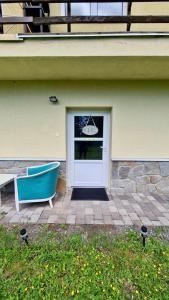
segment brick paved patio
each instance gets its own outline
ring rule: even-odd
[[[14,194],[2,194],[2,205],[0,208],[0,223],[4,224],[9,223],[51,223],[64,224],[62,223],[71,224],[99,224],[128,225],[136,225],[140,226],[143,224],[147,226],[169,226],[169,195],[156,194],[146,195],[139,193],[125,194],[114,193],[109,195],[110,201],[105,202],[103,201],[70,201],[70,192],[63,196],[56,197],[53,202],[55,207],[51,209],[48,203],[28,204],[22,205],[19,213],[16,212],[14,198]]]

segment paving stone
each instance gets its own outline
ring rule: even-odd
[[[125,208],[127,210],[128,214],[131,213],[135,213],[135,211],[133,207],[132,208],[130,203],[130,206],[129,206]]]
[[[9,222],[10,223],[20,223],[21,219],[21,218],[22,217],[17,214],[16,214],[12,217],[11,218]]]
[[[153,196],[149,195],[146,197],[151,201],[155,201],[155,198]]]
[[[148,212],[147,213],[146,211],[145,216],[151,220],[152,222],[152,220],[156,220],[156,218],[155,214],[150,211]]]
[[[58,217],[55,221],[55,224],[65,224],[66,222],[66,218],[62,218]]]
[[[167,226],[169,226],[169,220],[167,218],[163,217],[158,217],[158,218],[162,225]]]
[[[31,217],[32,216],[34,212],[31,210],[29,210],[28,208],[23,211],[25,212],[21,211],[20,210],[20,214],[24,216]]]
[[[39,224],[47,224],[48,222],[48,218],[42,218],[40,217],[37,222]]]
[[[111,214],[111,216],[113,220],[117,219],[121,219],[123,217],[117,212],[118,213],[115,212]]]
[[[100,201],[95,200],[94,202],[93,200],[93,206],[100,205]]]
[[[83,218],[76,217],[76,224],[77,224],[81,225],[86,224],[85,221],[85,219]]]
[[[140,211],[135,211],[140,219],[141,216],[142,217],[146,216],[144,212],[144,210]],[[146,211],[146,210],[145,209],[145,211]]]
[[[169,212],[167,213],[163,213],[163,214],[169,221]]]
[[[134,193],[132,194],[134,199],[138,202],[142,202],[142,201],[141,197],[137,194]]]
[[[152,221],[153,226],[162,226],[162,223],[159,221]]]
[[[30,218],[30,222],[33,223],[37,223],[40,217],[40,214],[32,214]]]
[[[121,200],[122,204],[125,206],[129,206],[130,204],[129,200]]]
[[[104,223],[105,224],[113,224],[113,220],[112,220],[111,216],[105,216],[103,217]]]
[[[55,223],[57,221],[58,217],[57,215],[50,215],[48,219],[48,223]]]
[[[113,224],[116,225],[120,225],[120,226],[124,225],[124,222],[121,220],[113,220]]]
[[[93,215],[94,212],[92,208],[85,208],[85,215]]]
[[[111,213],[109,209],[108,208],[106,209],[102,209],[102,212],[103,216],[111,216]]]
[[[139,222],[140,219],[136,213],[130,213],[128,214],[131,219],[131,220],[136,221],[138,220]]]
[[[98,220],[99,220],[103,219],[103,215],[101,209],[99,210],[95,210],[94,208],[94,218]]]
[[[4,218],[0,219],[0,224],[8,224],[10,222],[11,218],[12,217],[5,216]]]
[[[76,213],[76,217],[82,219],[80,218],[84,219],[85,216],[84,211],[77,211]]]
[[[113,206],[109,206],[109,208],[110,212],[114,213],[118,212],[118,211],[117,207]]]
[[[137,204],[132,204],[133,208],[137,211],[138,211],[142,210],[140,205],[136,203]]]
[[[94,220],[94,223],[92,223],[96,225],[100,225],[104,224],[104,221],[102,220]]]
[[[125,210],[127,209],[119,209],[119,214],[123,216],[126,215],[128,215],[127,211]]]
[[[146,217],[140,217],[140,218],[142,222],[145,226],[151,226],[152,224],[152,222]]]
[[[7,215],[8,217],[12,217],[16,214],[17,214],[16,210],[10,210]]]
[[[85,219],[84,217],[85,221],[85,224],[94,224],[94,216],[92,215],[85,215]]]
[[[28,217],[21,217],[20,219],[20,223],[27,224],[27,223],[31,223],[30,218]]]
[[[7,213],[14,208],[10,206],[1,206],[0,209],[1,212],[3,212]]]
[[[141,227],[143,224],[141,220],[134,220],[132,221],[134,226]]]
[[[129,225],[127,226],[133,225],[133,223],[131,219],[127,216],[123,216],[122,218],[125,225]]]
[[[158,211],[163,212],[167,212],[167,209],[161,205],[161,204],[155,201],[154,204],[158,210]]]
[[[66,219],[66,224],[75,224],[76,216],[74,215],[68,215]]]
[[[47,211],[43,211],[41,214],[41,218],[45,218],[44,219],[49,217],[51,214]]]

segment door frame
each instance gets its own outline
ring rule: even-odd
[[[110,174],[110,129],[111,111],[110,109],[94,108],[82,108],[84,107],[76,109],[77,108],[72,109],[68,109],[66,112],[67,114],[66,118],[67,122],[67,136],[66,140],[67,144],[67,187],[69,188],[73,187],[71,178],[72,174],[72,152],[68,150],[71,148],[69,148],[72,142],[72,138],[74,138],[74,136],[72,130],[72,126],[69,126],[72,120],[72,115],[77,114],[91,114],[106,115],[107,123],[107,130],[106,134],[107,144],[107,155],[106,153],[107,158],[105,162],[106,165],[105,170],[105,185],[101,187],[109,188]]]

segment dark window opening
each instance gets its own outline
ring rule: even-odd
[[[3,33],[3,26],[4,25],[0,24],[0,33]],[[0,17],[2,17],[2,7],[0,3]]]
[[[49,4],[47,3],[41,4],[43,3],[37,2],[32,3],[30,2],[26,2],[24,5],[24,14],[25,16],[40,17],[46,17],[50,15],[50,13]],[[31,33],[31,32],[33,33],[46,32],[50,32],[50,26],[45,24],[46,25],[38,25],[30,24],[25,26],[25,31]]]

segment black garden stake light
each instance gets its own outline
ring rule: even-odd
[[[141,229],[141,234],[143,241],[143,245],[145,248],[145,241],[147,237],[148,233],[147,231],[147,227],[146,226],[142,226]]]
[[[28,235],[26,229],[21,229],[20,232],[20,237],[21,237],[24,242],[25,240],[25,242],[28,246]]]

